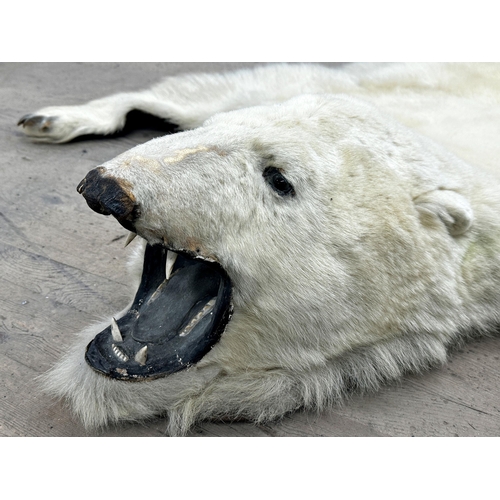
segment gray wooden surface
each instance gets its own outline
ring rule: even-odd
[[[111,93],[147,87],[167,75],[185,71],[221,70],[245,66],[241,64],[117,63],[55,64],[1,63],[0,68],[0,269],[0,379],[0,436],[162,436],[166,423],[162,418],[141,424],[115,426],[98,433],[87,432],[71,415],[61,402],[51,401],[41,392],[37,378],[55,362],[69,345],[70,335],[97,319],[109,316],[126,305],[130,293],[126,285],[125,262],[128,251],[123,248],[125,232],[115,221],[93,213],[74,189],[89,169],[139,143],[162,134],[157,130],[139,129],[121,137],[78,141],[65,145],[37,144],[23,137],[15,124],[22,115],[48,105],[79,103]],[[496,337],[472,342],[453,354],[447,365],[424,374],[411,376],[374,394],[355,397],[345,405],[319,414],[299,412],[278,423],[256,426],[246,423],[204,423],[193,430],[190,436],[498,436],[500,429],[500,339]]]

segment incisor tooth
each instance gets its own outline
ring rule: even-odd
[[[117,342],[123,342],[123,339],[117,323],[115,319],[116,318],[112,318],[111,325],[111,332],[113,339]]]
[[[116,357],[118,357],[121,361],[126,362],[127,362],[129,358],[128,357],[121,349],[114,344],[112,344],[112,349]]]
[[[166,277],[167,281],[170,278],[171,272],[177,257],[177,253],[174,252],[170,250],[168,250],[167,254],[165,270]]]
[[[130,232],[126,241],[124,247],[126,247],[134,240],[137,235],[136,233]]]
[[[136,362],[137,362],[142,365],[143,365],[146,363],[147,359],[147,346],[144,346],[137,352],[134,358]]]

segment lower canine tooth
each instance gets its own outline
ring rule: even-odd
[[[144,366],[147,360],[147,346],[144,346],[137,352],[134,359],[135,359],[135,361]]]
[[[111,332],[113,340],[117,342],[123,342],[123,339],[117,323],[115,319],[116,318],[112,318],[111,327]]]

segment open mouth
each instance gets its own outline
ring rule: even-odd
[[[210,262],[181,253],[174,252],[160,245],[146,244],[141,282],[130,310],[97,335],[87,347],[85,360],[95,370],[109,377],[122,380],[140,380],[162,377],[189,367],[198,362],[218,341],[232,315],[232,284],[227,274],[218,263]]]

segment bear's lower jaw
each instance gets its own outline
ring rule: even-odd
[[[163,377],[191,366],[203,358],[219,339],[232,315],[232,285],[228,276],[219,264],[193,258],[187,254],[173,252],[162,246],[146,244],[141,282],[130,310],[123,316],[97,335],[87,346],[85,358],[90,367],[102,374],[115,379],[135,381]]]

